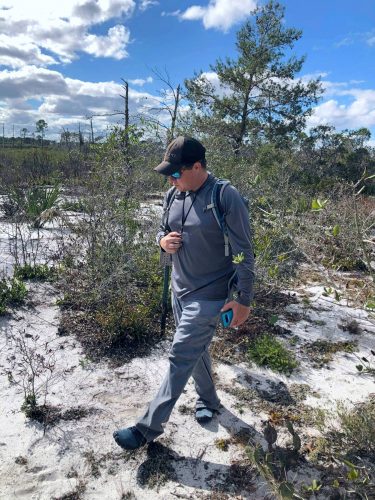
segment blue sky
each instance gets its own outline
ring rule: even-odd
[[[35,122],[42,117],[49,123],[48,136],[56,138],[64,130],[76,131],[80,122],[82,129],[88,133],[87,115],[110,113],[121,108],[121,77],[130,81],[130,107],[133,115],[146,114],[149,106],[158,106],[158,92],[163,86],[151,69],[167,69],[174,86],[198,71],[210,72],[210,66],[218,57],[235,56],[236,33],[255,6],[262,3],[255,0],[51,0],[47,2],[43,0],[0,0],[0,123],[5,123],[6,134],[11,135],[14,123],[16,132],[25,126],[30,134],[35,131]],[[302,38],[295,44],[294,53],[307,57],[300,77],[321,77],[326,92],[307,125],[330,124],[340,129],[366,127],[372,131],[371,145],[375,145],[375,2],[371,0],[316,0],[312,3],[298,0],[284,0],[286,25],[303,30]],[[119,117],[95,117],[94,124],[96,131],[103,130],[117,121]]]

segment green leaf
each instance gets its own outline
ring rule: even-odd
[[[321,210],[321,207],[319,203],[318,204],[318,200],[314,199],[312,200],[312,204],[311,206],[312,210]]]
[[[273,315],[269,318],[269,322],[271,325],[275,325],[277,322],[279,318],[278,319],[278,315]]]
[[[363,370],[363,365],[356,365],[356,369],[360,372],[364,371]]]
[[[244,253],[242,252],[234,256],[232,261],[234,264],[238,264],[242,263],[245,259]]]
[[[349,480],[355,480],[359,478],[359,471],[353,468],[351,468],[348,473],[347,476]]]
[[[364,307],[367,309],[374,310],[375,310],[375,301],[374,299],[370,299],[372,300],[367,301]]]
[[[340,227],[339,225],[335,225],[332,231],[333,236],[336,237],[339,235],[340,231]]]

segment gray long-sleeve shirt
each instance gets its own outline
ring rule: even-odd
[[[211,203],[212,188],[217,179],[211,173],[197,192],[177,193],[169,210],[168,221],[164,217],[157,237],[158,241],[169,232],[174,231],[182,233],[182,246],[179,251],[172,255],[172,289],[179,299],[187,298],[191,299],[214,300],[224,299],[228,297],[228,283],[236,270],[238,302],[248,307],[253,297],[254,265],[254,256],[252,246],[248,210],[242,198],[236,189],[231,185],[226,186],[223,192],[221,203],[225,215],[225,219],[228,229],[230,248],[229,256],[225,256],[223,232],[216,221],[212,209],[205,208]],[[243,252],[244,260],[238,264],[233,264],[233,257]],[[168,191],[164,200],[164,211],[167,207]]]

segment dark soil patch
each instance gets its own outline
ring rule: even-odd
[[[353,353],[356,349],[358,343],[350,341],[334,342],[323,340],[318,340],[311,343],[306,344],[303,348],[303,350],[308,356],[313,365],[314,368],[318,368],[322,367],[326,365],[333,360],[334,354],[340,352]]]
[[[348,320],[338,325],[342,330],[354,335],[358,335],[362,333],[362,331],[359,324],[356,320],[352,319],[354,320]]]
[[[222,389],[236,398],[235,406],[241,412],[244,406],[250,408],[254,413],[265,412],[274,425],[284,425],[287,419],[299,427],[306,425],[311,425],[315,423],[317,416],[317,411],[310,407],[303,404],[302,402],[311,391],[309,387],[305,387],[305,384],[293,384],[290,390],[281,382],[280,384],[271,382],[269,391],[263,388],[262,389],[251,387],[246,388],[230,385],[219,384],[218,388]]]
[[[25,412],[27,417],[31,419],[39,422],[46,426],[54,426],[61,421],[78,420],[101,411],[94,408],[86,409],[82,407],[71,408],[67,410],[62,411],[60,407],[48,405],[37,405],[35,406],[28,406]]]
[[[52,499],[50,500],[81,500],[86,489],[86,483],[84,483],[81,479],[74,490],[68,493],[58,497],[52,497]]]

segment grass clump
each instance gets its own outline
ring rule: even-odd
[[[317,340],[307,345],[306,348],[307,353],[312,361],[316,367],[320,367],[325,365],[332,361],[334,356],[337,352],[341,352],[352,353],[356,350],[357,345],[356,342],[350,341],[346,341],[334,342],[323,340]]]
[[[340,424],[340,433],[336,434],[341,446],[350,451],[355,451],[356,454],[371,454],[375,459],[375,397],[371,397],[368,401],[358,404],[354,409],[350,410],[344,405],[339,405],[337,413]]]
[[[30,280],[49,281],[53,281],[57,278],[57,273],[56,268],[50,267],[46,264],[36,264],[34,265],[26,264],[23,266],[16,266],[14,273],[15,277],[21,280]]]
[[[12,279],[8,279],[4,278],[0,281],[0,315],[6,314],[7,306],[11,305],[15,305],[19,304],[23,302],[27,294],[27,290],[25,284],[18,277],[13,277]]]
[[[292,353],[280,342],[272,335],[264,332],[264,334],[252,341],[248,349],[248,358],[260,366],[265,366],[277,372],[288,373],[292,372],[298,365],[298,363]]]

